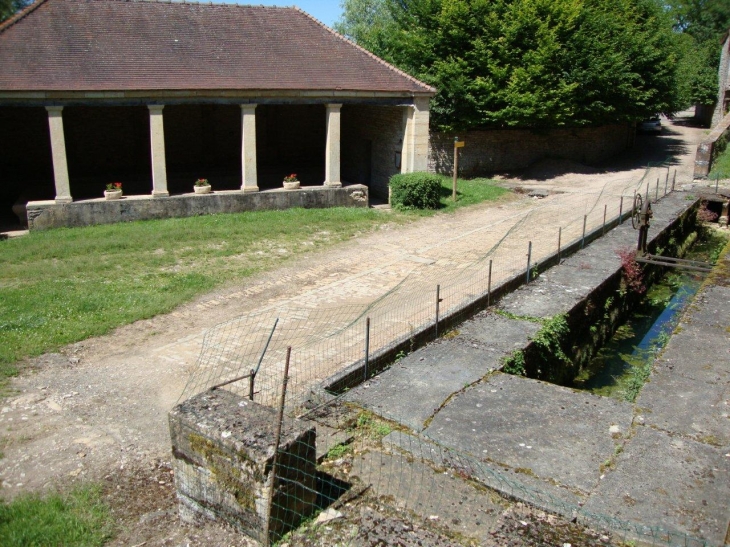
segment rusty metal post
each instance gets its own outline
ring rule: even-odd
[[[526,281],[529,285],[530,279],[531,257],[532,247],[532,242],[530,241],[529,240],[528,245],[527,262]]]
[[[492,271],[492,259],[489,260],[488,275],[488,281],[487,302],[487,306],[488,308],[491,304],[491,293]]]
[[[605,235],[606,222],[607,210],[607,204],[604,204],[603,224],[602,227],[602,235]]]
[[[440,285],[437,285],[436,290],[436,304],[435,327],[435,335],[437,339],[438,337],[439,315],[440,301],[441,303],[440,292]]]
[[[274,453],[272,459],[271,479],[268,498],[268,514],[267,519],[265,544],[270,546],[271,513],[273,501],[273,496],[276,483],[277,457],[280,444],[286,393],[287,388],[291,351],[291,345],[287,349],[285,364],[283,381],[278,416],[277,427],[275,435]]]
[[[587,219],[587,215],[584,215],[583,224],[583,228],[581,244],[581,249],[585,248],[584,247],[585,241],[585,236]]]
[[[659,202],[658,201],[658,195],[660,178],[658,176],[657,180],[655,194],[655,203]]]
[[[367,380],[368,376],[369,355],[370,335],[370,323],[371,321],[369,316],[366,319],[365,345],[364,366],[364,380]]]
[[[623,202],[624,198],[622,195],[620,199],[619,212],[619,224],[620,226],[623,222],[622,214],[623,212]]]
[[[669,173],[669,167],[666,175],[665,182],[664,196],[668,195],[667,194],[668,185]]]
[[[249,398],[252,402],[254,399],[254,391],[255,373],[254,369],[250,369],[249,384]]]
[[[672,187],[671,191],[673,192],[675,191],[676,177],[677,170],[675,168],[675,171],[673,177]]]
[[[558,240],[558,249],[557,253],[558,261],[562,260],[561,259],[561,243],[562,231],[562,227],[559,227]]]

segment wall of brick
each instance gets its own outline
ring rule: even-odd
[[[626,125],[614,125],[600,127],[561,129],[541,132],[522,129],[490,130],[472,131],[457,133],[431,133],[430,142],[429,171],[451,175],[453,168],[453,143],[456,136],[467,143],[465,147],[460,149],[459,164],[460,176],[468,177],[485,176],[498,172],[522,169],[542,159],[549,158],[567,159],[586,164],[591,164],[607,159],[627,148],[631,141],[633,129]]]
[[[405,107],[361,105],[346,105],[342,107],[341,130],[342,137],[341,146],[342,181],[349,183],[363,184],[370,187],[370,194],[382,198],[388,198],[388,182],[391,176],[400,172],[400,168],[396,163],[396,157],[401,160],[405,127]]]

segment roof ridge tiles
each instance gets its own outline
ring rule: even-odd
[[[296,6],[291,7],[310,19],[341,40],[346,42],[359,50],[379,63],[391,70],[406,78],[420,86],[424,87],[427,92],[435,93],[437,90],[382,59],[366,49],[352,41],[343,35],[337,32],[320,21],[310,14]]]

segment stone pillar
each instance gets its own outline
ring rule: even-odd
[[[242,142],[242,183],[241,190],[245,193],[259,191],[257,180],[257,170],[256,153],[257,149],[256,138],[256,121],[255,114],[256,104],[241,104]]]
[[[401,167],[401,172],[405,173],[417,171],[426,171],[428,167],[429,139],[429,97],[415,97],[413,106],[406,107],[404,115],[404,132]]]
[[[227,391],[220,389],[206,391],[176,406],[169,415],[173,467],[181,520],[193,523],[207,519],[224,520],[265,545],[275,542],[314,512],[316,499],[316,431],[312,425],[297,419],[285,419],[279,446],[276,476],[271,475],[276,438],[277,411]]]
[[[169,194],[167,187],[164,132],[163,115],[162,111],[165,105],[148,105],[150,116],[151,155],[153,184],[152,197],[167,197]]]
[[[73,201],[70,191],[70,185],[68,171],[62,115],[63,106],[48,106],[46,109],[48,113],[54,178],[56,193],[55,201],[58,203],[68,203]]]
[[[341,138],[340,120],[342,104],[326,104],[326,118],[327,128],[326,147],[325,170],[325,177],[324,186],[331,187],[341,187],[342,183],[340,179],[340,160]]]
[[[730,204],[730,200],[726,201],[722,202],[722,209],[720,218],[718,220],[718,224],[722,227],[728,228],[730,212],[729,214]]]

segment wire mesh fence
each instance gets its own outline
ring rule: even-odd
[[[506,508],[505,500],[517,500],[571,521],[608,531],[621,540],[639,540],[654,545],[706,545],[703,539],[584,511],[577,496],[545,491],[545,483],[504,471],[481,456],[446,446],[397,422],[386,421],[343,400],[341,396],[351,387],[367,380],[396,358],[437,337],[478,309],[491,304],[500,291],[528,281],[545,267],[623,222],[631,213],[635,192],[655,201],[673,190],[677,179],[664,164],[649,167],[639,181],[617,181],[594,193],[563,193],[532,203],[518,202],[511,217],[490,221],[487,210],[483,226],[466,233],[443,234],[442,245],[420,249],[400,268],[375,268],[351,284],[334,290],[331,286],[221,324],[206,332],[199,360],[180,400],[184,401],[212,389],[223,390],[266,407],[281,408],[280,418],[271,420],[291,432],[301,420],[317,428],[317,444],[304,450],[278,450],[265,471],[273,473],[268,494],[276,493],[278,501],[271,506],[267,541],[279,541],[285,534],[296,546],[296,528],[304,522],[310,531],[317,526],[308,520],[331,505],[345,511],[341,497],[378,500],[380,517],[350,515],[359,522],[358,528],[336,527],[341,537],[325,539],[332,530],[320,530],[319,542],[356,543],[357,534],[377,533],[379,518],[408,520],[406,514],[428,520],[431,514],[449,513],[454,498],[453,485],[441,484],[444,475],[470,484],[474,507],[483,507],[484,518],[453,517],[460,525],[447,527],[433,521],[436,532],[486,540],[485,531]],[[319,466],[315,472],[308,463],[315,451]],[[285,405],[281,389],[288,369]],[[484,486],[502,495],[499,499],[484,491]],[[398,514],[391,517],[382,502]]]

